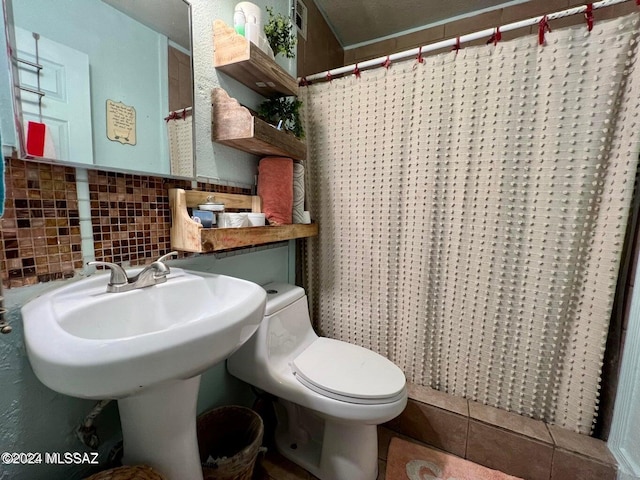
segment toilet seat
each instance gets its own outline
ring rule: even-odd
[[[345,402],[361,404],[379,404],[395,402],[404,395],[405,379],[403,372],[394,364],[383,356],[362,347],[337,340],[325,338],[318,338],[293,360],[291,365],[295,378],[308,388],[324,396]]]

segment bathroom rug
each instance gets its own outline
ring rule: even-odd
[[[397,437],[392,437],[387,458],[386,475],[386,480],[522,480],[522,479],[482,466],[447,453],[409,442]]]

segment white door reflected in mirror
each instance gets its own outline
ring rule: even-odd
[[[20,85],[31,89],[22,91],[21,102],[27,154],[59,160],[93,164],[90,87],[89,76],[89,60],[86,54],[16,26],[15,33],[18,58],[40,65],[41,69],[35,68],[25,63],[18,63]],[[45,124],[42,129],[35,124]]]
[[[17,58],[28,62],[13,62],[20,84],[16,100],[16,111],[22,111],[22,117],[16,119],[16,124],[25,125],[21,142],[21,157],[34,160],[63,162],[109,169],[170,176],[193,177],[193,149],[183,147],[192,145],[192,130],[183,129],[175,135],[171,119],[191,114],[193,94],[191,63],[190,5],[183,0],[85,0],[75,3],[70,10],[68,0],[13,0],[12,4],[14,36],[16,44],[12,46]],[[108,101],[129,106],[135,113],[135,140],[117,141],[110,139]],[[185,64],[188,68],[190,74],[185,76]]]

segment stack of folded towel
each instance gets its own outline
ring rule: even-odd
[[[287,225],[293,223],[304,223],[304,168],[302,164],[296,163],[290,158],[282,157],[266,157],[260,160],[258,171],[258,194],[262,200],[262,209],[270,225]]]
[[[270,225],[286,225],[292,223],[293,200],[293,161],[291,158],[277,157],[267,157],[260,160],[258,171],[258,188],[257,192],[262,200],[262,209]]]

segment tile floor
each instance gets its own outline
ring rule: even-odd
[[[264,455],[259,455],[254,471],[253,480],[313,480],[317,478],[300,467],[291,462],[275,451],[269,451]]]
[[[317,480],[317,478],[284,457],[275,451],[271,451],[259,459],[254,470],[253,480]],[[405,436],[395,434],[383,428],[380,436],[379,457],[379,471],[377,480],[385,480],[386,458],[389,442],[392,436],[397,436],[409,441],[413,441]]]
[[[317,480],[317,478],[276,452],[272,451],[267,453],[265,456],[258,460],[254,471],[253,480]],[[378,480],[385,480],[385,473],[386,461],[379,458],[379,469]]]
[[[282,456],[274,450],[270,450],[265,456],[260,456],[257,463],[254,471],[253,480],[317,480],[317,478]],[[420,442],[415,442],[410,438],[400,434],[397,434],[383,427],[379,427],[379,471],[377,480],[385,480],[386,461],[389,443],[393,436],[397,436],[409,441],[420,444]]]

